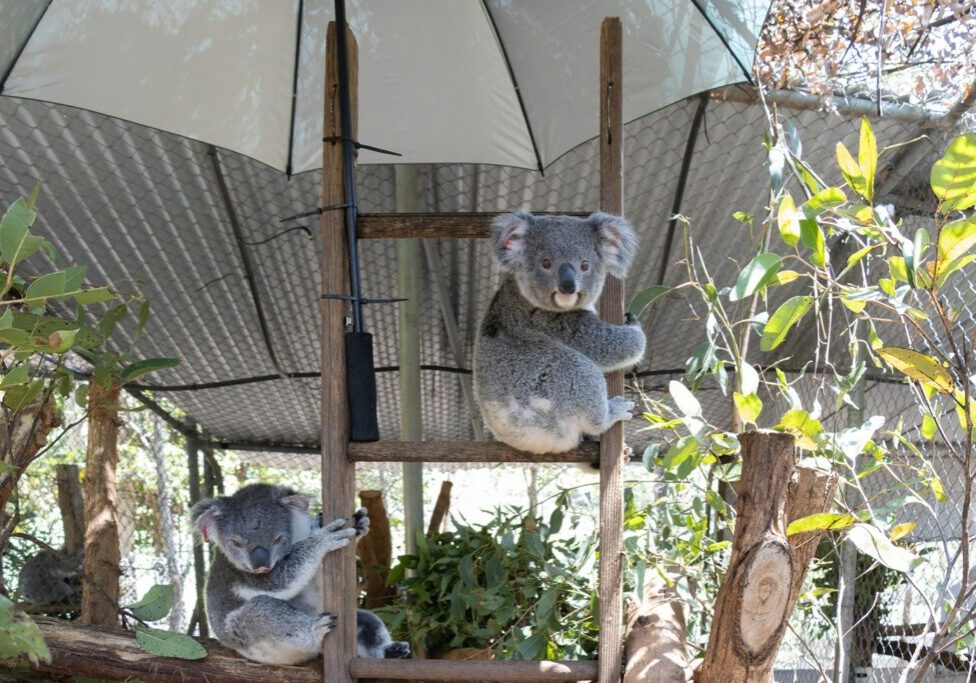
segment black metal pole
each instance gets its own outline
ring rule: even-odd
[[[351,127],[351,113],[348,68],[347,26],[344,0],[335,0],[335,7],[340,115],[343,152],[343,167],[345,198],[346,205],[344,211],[349,253],[350,291],[352,298],[352,320],[354,332],[362,332],[362,310],[358,247],[356,232],[358,213],[355,178],[353,164],[355,151]]]
[[[361,286],[356,228],[358,217],[356,186],[353,163],[356,143],[353,139],[346,16],[344,0],[335,0],[337,77],[339,89],[340,130],[343,156],[344,214],[348,248],[350,288],[352,308],[352,330],[345,333],[347,392],[349,416],[349,439],[356,442],[375,441],[379,439],[377,412],[377,395],[372,336],[363,331]]]

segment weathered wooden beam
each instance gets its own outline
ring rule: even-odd
[[[463,660],[426,660],[418,659],[406,660],[357,658],[349,666],[353,677],[411,680],[476,681],[584,681],[595,680],[597,676],[597,663],[593,661],[535,661]]]
[[[186,660],[154,656],[141,649],[137,643],[133,632],[94,626],[80,626],[76,623],[47,618],[35,617],[52,656],[52,663],[37,666],[40,672],[63,674],[113,680],[129,680],[136,679],[166,683],[184,683],[188,681],[207,681],[211,683],[264,683],[268,681],[287,681],[295,683],[321,683],[322,675],[318,663],[302,666],[272,666],[247,660],[213,640],[201,641],[209,654],[202,660]]]
[[[321,382],[321,476],[324,520],[350,516],[355,507],[355,465],[346,458],[349,437],[349,423],[345,353],[346,318],[350,315],[348,302],[322,297],[321,373],[330,380]],[[355,614],[357,589],[354,547],[350,546],[326,555],[323,562],[323,608],[343,616],[332,633],[323,640],[323,675],[329,683],[349,682],[348,662],[356,655],[356,620],[347,616]],[[321,222],[322,251],[321,270],[322,294],[349,294],[348,241],[342,211],[324,211]],[[330,21],[327,32],[325,91],[324,137],[336,140],[342,136],[339,96],[336,23]],[[342,145],[326,143],[323,148],[323,206],[345,204]],[[346,29],[347,63],[351,110],[352,138],[356,136],[358,66],[356,40]]]
[[[459,213],[418,213],[360,214],[357,225],[357,233],[360,239],[437,238],[472,239],[487,238],[490,234],[492,222],[501,212],[461,212]],[[559,215],[567,215],[583,217],[590,215],[585,212],[568,212]],[[541,212],[537,215],[547,215]]]
[[[622,677],[623,619],[622,591],[623,583],[622,533],[623,525],[623,425],[619,421],[603,434],[600,441],[600,537],[599,596],[599,680],[604,683],[617,683]],[[600,155],[600,210],[620,216],[623,212],[622,23],[618,17],[610,17],[602,21],[600,39],[599,141]],[[622,324],[624,318],[623,283],[615,277],[607,277],[600,303],[600,316],[609,323]],[[623,371],[617,370],[607,377],[609,396],[618,396],[624,393]]]
[[[599,458],[599,443],[583,443],[576,449],[564,453],[548,454],[535,454],[517,450],[498,442],[432,441],[410,442],[381,441],[365,443],[348,443],[348,457],[351,462],[469,462],[576,463],[596,463]]]

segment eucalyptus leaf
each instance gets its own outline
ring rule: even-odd
[[[148,622],[160,620],[168,614],[173,607],[175,596],[174,586],[167,584],[156,584],[137,602],[127,606],[134,616],[139,619]]]
[[[178,366],[180,363],[180,359],[170,358],[161,358],[151,358],[138,361],[127,366],[122,370],[119,377],[122,382],[128,382],[146,374],[157,371]]]
[[[931,170],[930,179],[932,190],[941,201],[940,212],[947,213],[954,211],[963,211],[976,205],[976,134],[968,132],[954,139],[948,147],[943,157],[934,164]]]
[[[697,417],[701,416],[701,406],[699,402],[691,392],[680,382],[673,380],[669,382],[669,393],[680,411],[687,417]]]
[[[643,290],[634,296],[628,308],[628,312],[638,318],[646,309],[654,304],[672,290],[670,287],[659,285],[654,285]]]
[[[882,347],[875,352],[889,365],[914,380],[929,384],[941,393],[952,393],[954,386],[954,381],[948,370],[936,359],[923,353],[910,349],[898,347]]]
[[[814,531],[827,531],[845,529],[851,527],[857,520],[853,515],[845,513],[817,513],[795,520],[788,525],[786,532],[787,536]]]
[[[729,301],[735,301],[749,297],[772,281],[782,265],[782,260],[780,256],[773,253],[765,252],[757,255],[745,266],[739,275],[736,283],[729,295]]]
[[[138,626],[135,629],[137,642],[145,651],[158,656],[179,658],[189,660],[201,659],[207,656],[208,652],[200,643],[185,634],[157,629]]]
[[[798,214],[793,199],[789,194],[785,194],[779,205],[777,213],[777,223],[782,240],[789,246],[795,246],[800,240],[801,233]]]
[[[922,562],[917,556],[908,550],[894,545],[885,533],[873,525],[862,523],[858,523],[851,528],[847,535],[847,539],[855,545],[859,551],[871,557],[890,569],[907,574],[911,572]]]
[[[764,327],[760,345],[761,351],[770,351],[778,347],[786,338],[791,328],[803,317],[813,304],[814,297],[805,295],[793,297],[781,305],[773,314]]]
[[[871,202],[874,195],[874,187],[878,156],[877,145],[873,131],[866,117],[862,117],[860,131],[860,136],[858,152],[858,165],[860,173],[864,180],[864,198]]]

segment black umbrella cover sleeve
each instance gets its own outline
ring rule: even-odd
[[[361,332],[346,332],[345,339],[347,384],[350,442],[371,442],[379,440],[377,416],[377,395],[375,371],[373,363],[373,341],[371,333]]]

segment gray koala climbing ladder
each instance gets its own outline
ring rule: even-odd
[[[333,298],[322,298],[322,481],[324,513],[326,520],[346,515],[355,507],[355,462],[590,462],[600,457],[600,550],[599,595],[600,655],[597,661],[547,662],[406,660],[360,659],[356,655],[354,618],[340,619],[338,628],[324,640],[324,679],[330,683],[362,678],[388,678],[418,680],[572,681],[579,680],[620,681],[622,664],[622,426],[620,422],[604,434],[599,444],[587,444],[569,453],[541,456],[521,453],[498,443],[452,442],[396,442],[350,443],[344,339],[350,302]],[[620,215],[623,209],[621,53],[622,29],[618,18],[607,18],[601,26],[600,63],[600,210]],[[493,214],[364,214],[357,220],[357,238],[479,238],[487,236]],[[346,232],[341,211],[325,211],[322,215],[322,293],[349,293],[349,267]],[[324,603],[340,615],[354,615],[356,606],[355,552],[350,548],[327,555],[324,564]],[[325,137],[335,141],[341,136],[335,24],[329,25],[325,93]],[[323,207],[344,205],[344,163],[340,144],[324,144]],[[602,318],[622,323],[624,310],[622,282],[610,277],[607,281],[599,308]],[[352,137],[356,136],[357,57],[355,39],[348,33]],[[623,373],[617,370],[608,377],[610,395],[623,394]]]

